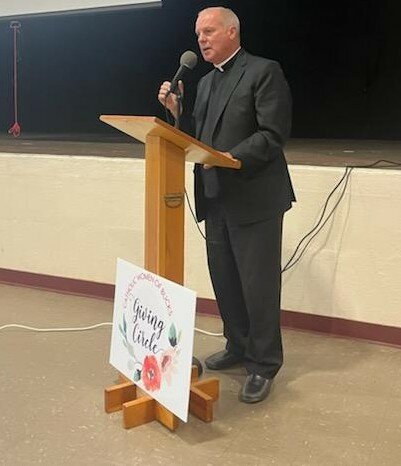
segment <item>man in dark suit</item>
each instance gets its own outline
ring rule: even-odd
[[[279,64],[274,61],[250,55],[240,47],[240,22],[231,10],[219,7],[205,9],[198,14],[195,31],[203,58],[214,65],[214,69],[199,81],[193,115],[196,137],[229,157],[241,160],[240,170],[195,165],[195,195],[197,220],[205,220],[209,271],[224,326],[224,334],[227,340],[226,349],[208,357],[204,363],[211,370],[225,369],[242,362],[248,374],[239,396],[241,401],[251,403],[261,401],[268,395],[273,380],[283,362],[280,323],[281,263],[281,246],[283,214],[295,199],[283,151],[283,147],[289,136],[291,123],[291,99],[288,86]],[[160,89],[158,98],[177,118],[179,109],[175,96],[168,93],[170,82],[164,82]]]

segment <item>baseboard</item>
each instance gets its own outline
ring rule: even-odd
[[[83,280],[34,273],[0,268],[0,283],[12,285],[16,285],[68,294],[72,294],[110,300],[114,299],[115,285]]]
[[[344,337],[359,339],[401,347],[401,328],[356,321],[333,317],[282,310],[282,323],[283,327]],[[28,287],[56,292],[110,300],[114,300],[114,285],[76,279],[5,269],[0,269],[0,283]],[[196,312],[200,314],[215,316],[219,316],[216,301],[212,299],[198,298]]]
[[[356,321],[335,317],[331,317],[294,311],[282,310],[281,320],[283,328],[288,328],[301,330],[357,339],[367,340],[373,342],[381,343],[394,346],[401,347],[401,328],[370,323]],[[200,298],[197,304],[197,312],[203,314],[219,316],[218,308],[215,300]]]

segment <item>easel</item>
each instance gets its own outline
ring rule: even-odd
[[[105,412],[110,413],[122,410],[123,420],[123,426],[126,428],[131,428],[156,420],[172,431],[176,430],[179,425],[179,419],[155,400],[146,394],[141,393],[140,389],[129,380],[120,374],[120,383],[109,388],[105,388]],[[213,419],[213,402],[217,400],[219,396],[219,381],[216,377],[203,380],[198,380],[198,369],[194,365],[192,370],[189,408],[189,412],[205,422],[211,422]]]
[[[145,143],[146,166],[145,211],[145,269],[183,285],[184,273],[184,223],[185,161],[224,167],[240,168],[240,162],[231,160],[220,153],[155,117],[101,115],[100,120]],[[131,428],[156,419],[171,430],[177,429],[179,422],[178,418],[151,397],[139,393],[139,388],[120,374],[120,383],[105,390],[105,409],[108,413],[122,410],[124,428]],[[213,402],[217,400],[219,395],[219,381],[215,378],[199,381],[197,366],[192,369],[190,396],[190,412],[204,421],[209,423],[213,418]]]

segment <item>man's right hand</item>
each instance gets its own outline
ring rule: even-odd
[[[169,94],[171,83],[167,81],[164,81],[159,90],[158,98],[159,102],[169,110],[177,121],[178,116],[181,111],[179,102],[176,94],[172,93]],[[179,80],[178,86],[182,97],[184,90],[183,82]]]

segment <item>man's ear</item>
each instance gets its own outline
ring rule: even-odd
[[[232,41],[235,37],[236,39],[237,33],[236,28],[234,26],[230,26],[228,32],[229,32],[229,36]]]

